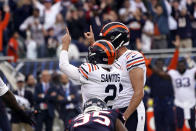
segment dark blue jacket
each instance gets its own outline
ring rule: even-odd
[[[68,94],[76,96],[75,97],[74,99],[68,100],[68,98],[66,96],[66,91],[63,89],[62,84],[58,90],[58,95],[62,96],[63,98],[64,96],[64,100],[58,100],[59,106],[59,110],[60,116],[64,116],[65,113],[66,115],[66,105],[71,104],[75,105],[74,106],[74,110],[75,109],[79,112],[80,112],[79,105],[79,104],[81,101],[80,96],[78,92],[79,91],[79,87],[78,86],[74,86],[71,82],[69,82],[70,86],[69,84],[70,93]]]
[[[57,88],[55,87],[56,86],[50,83],[49,86],[50,86],[47,92],[46,94],[45,92],[45,97],[43,98],[38,97],[38,95],[43,93],[44,95],[43,85],[40,83],[36,85],[35,90],[34,96],[35,102],[35,109],[40,109],[40,104],[43,102],[47,104],[48,106],[48,111],[50,116],[53,117],[54,117],[54,112],[57,100],[57,95],[55,96],[51,96],[52,91],[53,92],[56,92],[57,94]]]
[[[151,96],[154,98],[163,98],[168,97],[173,98],[174,96],[172,85],[170,80],[168,80],[164,79],[159,76],[155,74],[152,74],[150,78],[149,77],[147,84],[148,82],[148,84],[151,89]]]
[[[169,29],[168,18],[168,13],[166,7],[166,6],[163,0],[161,0],[161,4],[163,11],[163,12],[160,16],[156,14],[153,10],[152,5],[150,2],[148,4],[149,10],[152,16],[153,16],[153,20],[158,26],[160,33],[166,35],[169,33]]]

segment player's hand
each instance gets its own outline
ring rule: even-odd
[[[92,26],[90,24],[90,32],[88,32],[84,33],[84,35],[86,39],[89,43],[90,44],[92,45],[95,41],[94,36],[93,29],[92,31]]]
[[[180,39],[178,38],[177,37],[176,41],[173,42],[173,46],[174,44],[176,48],[179,48],[180,46]]]
[[[5,12],[9,12],[10,10],[9,6],[7,5],[6,4],[3,8]]]
[[[70,36],[68,28],[66,26],[66,33],[62,38],[62,50],[67,50],[68,52],[69,45],[71,41],[71,36]]]
[[[60,100],[64,100],[64,97],[60,95],[59,95],[57,99]]]

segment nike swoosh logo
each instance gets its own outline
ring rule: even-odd
[[[133,58],[138,54],[134,55],[131,57]]]

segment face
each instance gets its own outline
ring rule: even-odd
[[[162,14],[163,10],[161,6],[157,6],[156,11],[157,14],[160,15]]]
[[[21,90],[23,88],[24,88],[25,83],[23,82],[25,81],[18,81],[17,84],[18,89]]]
[[[34,86],[36,83],[36,81],[33,75],[29,75],[28,77],[27,84],[30,86]]]
[[[118,17],[116,13],[114,12],[116,11],[110,11],[109,15],[110,15],[112,19],[110,20],[113,21],[117,21]]]
[[[39,17],[39,11],[38,10],[34,10],[33,13],[34,18],[35,17]]]
[[[181,15],[185,16],[187,13],[187,9],[185,8],[184,7],[181,11]]]
[[[186,70],[186,64],[183,60],[183,62],[179,62],[177,68],[177,69],[182,75]]]
[[[179,8],[179,3],[176,1],[174,1],[173,6],[175,10],[178,10]]]
[[[16,31],[13,36],[16,40],[17,39],[19,38],[19,35]]]
[[[52,3],[50,2],[44,2],[44,5],[46,9],[50,9],[52,5]]]
[[[47,70],[44,70],[42,73],[42,74],[41,78],[43,82],[48,83],[50,80],[51,76]]]
[[[56,21],[59,22],[63,22],[63,18],[61,14],[58,14],[56,18]]]
[[[124,7],[127,8],[131,7],[130,6],[130,4],[129,0],[126,0],[124,3]]]
[[[139,8],[137,8],[134,13],[135,16],[141,16],[141,12]]]
[[[156,67],[162,70],[164,65],[164,64],[163,60],[157,60],[155,64]]]
[[[67,84],[69,81],[68,77],[64,74],[62,74],[61,77],[61,83],[63,84]]]

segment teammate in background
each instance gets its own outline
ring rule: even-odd
[[[156,68],[153,68],[153,71],[162,77],[166,79],[168,79],[172,81],[172,83],[174,90],[174,94],[175,98],[174,100],[174,104],[176,108],[176,113],[177,125],[178,131],[182,131],[183,126],[184,124],[184,120],[187,119],[189,123],[191,130],[191,131],[195,131],[195,104],[196,100],[195,95],[195,87],[196,71],[196,67],[195,67],[191,69],[187,69],[187,64],[185,60],[184,59],[179,61],[177,66],[177,70],[170,70],[167,72],[162,71]]]
[[[145,117],[145,110],[144,105],[142,101],[143,95],[144,97],[144,92],[143,88],[146,80],[146,70],[145,61],[142,54],[137,51],[127,49],[126,47],[129,43],[129,29],[123,24],[119,22],[111,22],[103,26],[103,27],[100,33],[100,37],[111,42],[116,50],[117,54],[115,65],[121,65],[119,66],[123,69],[122,78],[123,82],[122,83],[123,90],[119,93],[119,95],[116,105],[120,105],[117,107],[124,113],[123,115],[126,121],[126,126],[129,131],[143,131],[144,129]],[[90,27],[90,32],[88,32],[84,34],[87,40],[92,44],[94,40],[94,35],[92,31],[92,27]]]
[[[107,110],[107,107],[105,102],[97,98],[92,98],[85,102],[83,110],[84,110],[84,113],[79,115],[71,121],[71,123],[69,131],[92,131],[90,130],[99,131],[127,131],[126,127],[123,124],[120,119],[122,119],[122,115],[116,110]]]
[[[2,98],[2,99],[6,104],[8,106],[19,115],[20,115],[20,118],[25,122],[31,125],[35,124],[34,123],[30,116],[28,116],[18,104],[16,101],[15,97],[5,84],[0,77],[0,98]]]
[[[112,108],[116,108],[117,104],[115,104],[115,100],[118,99],[118,95],[121,90],[122,92],[121,77],[121,71],[116,67],[111,65],[114,63],[116,55],[115,49],[109,41],[103,40],[96,41],[90,48],[89,46],[88,59],[89,63],[85,63],[83,64],[78,68],[70,64],[69,63],[68,56],[68,52],[67,52],[71,39],[68,29],[66,29],[67,34],[66,32],[65,36],[63,36],[62,41],[63,45],[62,50],[60,54],[59,66],[62,72],[66,74],[69,78],[70,79],[76,82],[81,83],[81,89],[83,101],[84,104],[88,99],[96,97],[103,99],[107,104],[107,106],[109,106]]]

